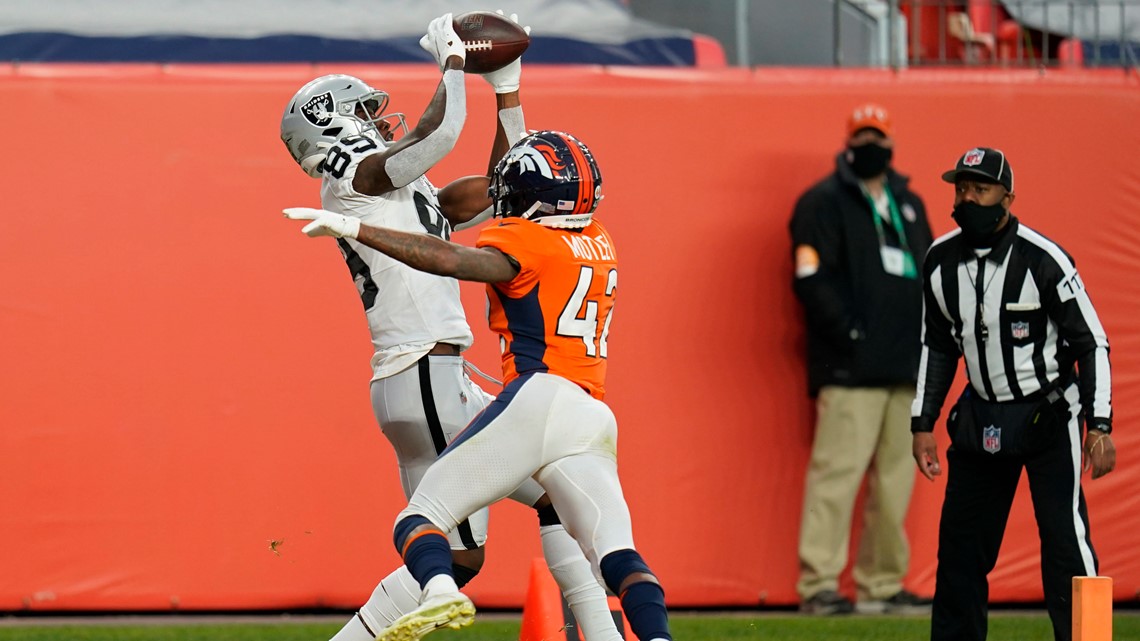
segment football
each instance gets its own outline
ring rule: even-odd
[[[465,72],[479,74],[491,72],[500,69],[520,57],[530,44],[530,38],[522,26],[503,15],[488,11],[473,11],[453,17],[453,28],[464,43],[466,54]]]

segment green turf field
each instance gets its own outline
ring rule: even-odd
[[[781,641],[871,641],[920,640],[929,637],[928,619],[921,617],[844,617],[820,618],[763,614],[756,616],[742,615],[722,616],[679,613],[671,617],[676,641],[728,641],[742,639]],[[128,626],[110,625],[41,625],[29,619],[27,626],[18,620],[0,624],[0,641],[324,641],[339,628],[339,623],[315,623],[157,624],[153,621]],[[989,641],[1052,641],[1052,632],[1045,614],[995,614],[990,621]],[[429,641],[517,641],[520,625],[519,620],[484,620],[463,631],[441,631],[428,636]],[[1119,639],[1140,639],[1140,616],[1129,613],[1114,617],[1114,638]]]

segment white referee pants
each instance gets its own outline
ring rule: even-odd
[[[617,436],[616,420],[610,408],[575,384],[559,376],[536,373],[512,381],[486,410],[465,430],[426,473],[397,522],[410,515],[423,515],[447,533],[482,507],[510,494],[521,484],[534,479],[545,489],[568,532],[577,540],[597,574],[601,557],[619,549],[634,549],[630,515],[618,480],[616,454]]]

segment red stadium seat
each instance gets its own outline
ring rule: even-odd
[[[713,37],[702,34],[694,33],[692,36],[695,59],[694,67],[705,68],[723,68],[727,67],[727,61],[725,52],[720,42]]]
[[[992,62],[996,56],[996,41],[986,14],[975,15],[973,0],[968,5],[964,2],[921,0],[908,0],[901,3],[900,8],[910,25],[910,49],[911,59],[920,64],[925,63],[950,62],[985,63]],[[991,0],[986,0],[983,7],[989,11]]]
[[[910,57],[917,64],[957,63],[1014,65],[1059,63],[1065,66],[1081,66],[1085,60],[1081,41],[1022,27],[996,0],[903,0],[899,5],[909,24]]]

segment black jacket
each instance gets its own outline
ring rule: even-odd
[[[819,254],[819,270],[813,275],[795,278],[794,291],[804,307],[807,326],[809,392],[814,397],[822,386],[880,386],[916,382],[919,361],[922,314],[921,263],[933,239],[923,201],[907,187],[909,179],[890,168],[887,183],[900,210],[906,241],[920,273],[913,279],[888,274],[883,267],[879,236],[872,216],[876,216],[843,155],[838,155],[835,172],[806,191],[797,202],[790,225],[794,251],[805,244]],[[901,246],[893,225],[887,223],[882,225],[886,244],[896,247]]]

